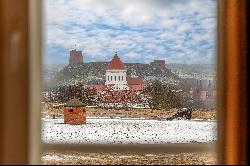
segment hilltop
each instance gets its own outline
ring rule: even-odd
[[[64,66],[64,67],[59,70],[55,71],[53,77],[49,77],[51,78],[45,83],[44,88],[49,88],[54,87],[60,85],[66,85],[73,84],[77,82],[80,82],[86,84],[97,84],[104,83],[105,79],[105,74],[107,62],[90,62],[86,63],[78,64]],[[174,85],[179,85],[179,83],[184,81],[178,77],[178,76],[171,72],[171,70],[165,67],[158,67],[150,64],[136,63],[124,63],[127,69],[127,76],[131,76],[131,75],[140,77],[145,81],[143,82],[149,83],[155,80],[156,79],[161,81],[167,83]]]

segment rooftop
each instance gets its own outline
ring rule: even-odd
[[[133,85],[144,84],[143,80],[141,78],[135,77],[127,77],[127,81],[128,85]]]
[[[121,60],[120,59],[117,54],[117,52],[116,52],[112,60],[108,63],[107,68],[109,70],[118,70],[116,69],[121,70],[125,69],[125,67]]]
[[[67,107],[83,107],[86,105],[79,100],[80,99],[74,98],[70,100],[64,105]]]

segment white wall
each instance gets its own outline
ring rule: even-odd
[[[116,85],[114,87],[115,89],[113,90],[123,90],[128,89],[126,77],[126,72],[128,71],[124,70],[106,70],[106,80],[105,85],[109,85],[112,84]],[[120,81],[119,79],[120,77]]]

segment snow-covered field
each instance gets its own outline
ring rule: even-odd
[[[182,120],[166,121],[135,119],[124,119],[120,118],[116,119],[102,118],[92,118],[88,117],[87,120],[87,124],[83,125],[73,125],[63,124],[63,119],[50,119],[42,118],[42,138],[43,142],[48,143],[74,143],[78,144],[85,143],[118,144],[136,144],[169,143],[178,143],[201,142],[209,142],[216,141],[217,137],[217,126],[216,121]]]

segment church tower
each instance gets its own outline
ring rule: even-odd
[[[114,90],[129,90],[129,88],[127,82],[126,75],[127,77],[127,71],[124,65],[118,56],[116,52],[113,58],[108,64],[106,70],[106,78],[105,85],[112,88]]]

